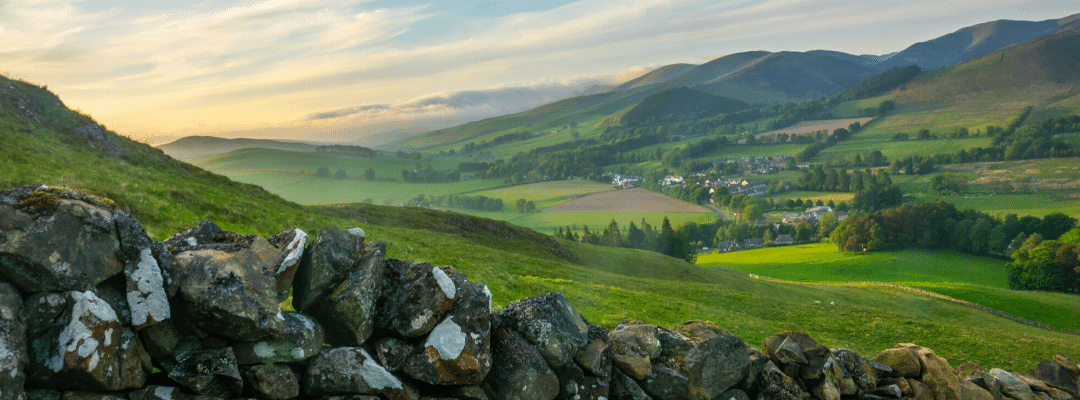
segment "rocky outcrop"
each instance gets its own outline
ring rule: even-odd
[[[672,329],[626,320],[609,330],[590,323],[560,292],[517,300],[495,313],[490,289],[451,267],[388,258],[386,242],[366,241],[362,229],[325,229],[310,244],[304,231],[292,227],[269,239],[225,231],[208,220],[163,242],[153,242],[135,219],[103,200],[74,192],[31,186],[0,192],[0,261],[0,346],[0,400],[206,400],[235,398],[357,400],[388,399],[543,399],[885,400],[1076,400],[1080,366],[1061,355],[1043,361],[1027,375],[965,363],[957,370],[931,350],[910,343],[884,350],[871,359],[846,349],[829,349],[804,333],[788,332],[766,338],[758,350],[710,322],[692,321]],[[34,230],[44,227],[70,231],[45,236]],[[84,261],[86,270],[64,265]]]

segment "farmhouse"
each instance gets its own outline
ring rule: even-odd
[[[760,238],[753,238],[751,239],[745,239],[743,242],[743,247],[750,249],[764,246],[764,240]]]
[[[783,235],[779,235],[775,241],[774,239],[774,244],[781,245],[789,245],[794,243],[794,239],[789,235],[785,234]]]

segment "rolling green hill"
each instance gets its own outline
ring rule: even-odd
[[[674,123],[698,119],[711,116],[739,111],[749,108],[749,105],[741,101],[715,96],[684,87],[666,91],[650,96],[639,103],[622,115],[621,122],[625,124],[636,125]]]
[[[260,148],[306,152],[315,151],[317,145],[313,144],[262,139],[247,139],[243,138],[231,139],[208,136],[188,136],[166,144],[155,146],[170,156],[184,160],[216,154],[227,153],[236,150],[250,148]]]
[[[1013,370],[1029,370],[1040,360],[1058,352],[1080,359],[1080,343],[1076,337],[1017,324],[965,306],[876,285],[778,283],[753,279],[740,274],[696,266],[654,253],[564,242],[500,222],[442,211],[357,204],[316,206],[301,206],[284,200],[256,186],[237,183],[166,156],[164,152],[105,131],[88,117],[67,110],[58,98],[40,87],[0,78],[0,174],[0,187],[36,183],[70,186],[108,197],[141,220],[153,238],[162,239],[203,219],[213,219],[225,229],[268,236],[295,225],[312,233],[324,227],[348,228],[361,225],[372,239],[390,242],[387,256],[453,266],[491,287],[495,303],[501,306],[519,298],[561,290],[590,321],[609,326],[629,317],[669,327],[694,318],[717,323],[751,344],[760,345],[764,337],[785,331],[805,331],[827,347],[846,347],[868,355],[901,342],[919,343],[957,364],[965,359]]]
[[[1006,47],[955,66],[941,69],[924,75],[912,81],[897,94],[897,103],[962,102],[985,102],[999,108],[1030,106],[1041,108],[1054,108],[1056,103],[1065,102],[1080,93],[1075,87],[1080,80],[1080,66],[1076,62],[1075,55],[1080,49],[1080,24],[1075,24],[1051,35]]]
[[[658,68],[639,77],[626,82],[610,90],[611,92],[622,91],[649,85],[663,83],[677,77],[699,66],[692,64],[673,64]]]

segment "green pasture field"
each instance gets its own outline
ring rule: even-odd
[[[502,212],[492,212],[457,209],[452,211],[481,217],[505,221],[515,225],[535,230],[547,234],[554,234],[557,228],[570,226],[574,232],[580,234],[583,226],[588,226],[590,230],[604,230],[614,219],[624,234],[630,222],[640,226],[643,219],[655,228],[659,229],[664,218],[668,218],[673,227],[689,222],[702,223],[716,222],[716,215],[712,213],[673,213],[651,212],[620,213],[614,212],[568,212],[546,213],[537,211],[530,213],[516,213],[511,202]]]
[[[861,117],[861,110],[872,107],[875,108],[879,106],[882,101],[895,99],[895,95],[891,93],[876,97],[865,99],[849,101],[838,104],[829,111],[836,118],[857,118]]]
[[[281,172],[264,172],[229,176],[233,180],[262,186],[271,192],[287,200],[303,204],[323,204],[361,202],[370,198],[376,204],[382,204],[385,196],[392,196],[392,205],[403,204],[410,199],[422,194],[426,196],[439,196],[476,191],[502,186],[502,179],[480,179],[448,183],[410,183],[378,181],[368,181],[352,179],[342,180],[331,178],[324,178]]]
[[[488,197],[500,199],[512,206],[517,199],[524,199],[535,203],[537,211],[552,206],[593,193],[615,190],[612,184],[607,184],[584,179],[568,180],[551,181],[512,186],[508,186],[471,192],[463,194],[470,196],[482,195]]]
[[[767,197],[774,200],[778,203],[791,199],[811,200],[815,202],[819,200],[826,204],[831,200],[838,204],[842,202],[846,202],[850,203],[854,197],[854,193],[821,192],[807,191],[802,191],[794,190]]]
[[[1080,197],[1069,197],[1074,191],[1048,191],[1043,192],[1020,194],[977,194],[955,195],[939,195],[930,193],[914,196],[917,202],[932,202],[938,199],[955,204],[958,209],[970,208],[1003,218],[1006,214],[1016,214],[1020,216],[1032,216],[1041,217],[1056,212],[1060,212],[1070,216],[1080,218]]]
[[[840,253],[832,243],[777,247],[720,254],[698,255],[697,264],[704,266],[720,267],[785,280],[825,283],[858,282],[889,282],[923,289],[977,303],[1061,328],[1078,329],[1080,324],[1080,297],[1070,294],[1029,292],[1008,290],[1005,260],[967,255],[949,251],[912,250],[896,252],[860,253]]]
[[[375,170],[377,179],[401,179],[401,170],[414,170],[418,162],[426,169],[427,162],[410,160],[394,157],[358,157],[329,152],[301,152],[256,148],[250,148],[190,160],[193,164],[213,172],[231,175],[258,172],[275,171],[302,172],[313,176],[319,167],[327,167],[332,175],[341,168],[346,171],[347,177],[360,178],[369,167]]]

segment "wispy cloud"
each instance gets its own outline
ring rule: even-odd
[[[70,105],[87,111],[121,133],[158,136],[240,131],[300,138],[332,128],[353,135],[376,135],[381,129],[401,132],[514,112],[580,93],[595,84],[629,79],[661,64],[695,62],[744,50],[803,50],[823,48],[859,53],[888,53],[971,24],[999,18],[1030,19],[1060,17],[1080,10],[1071,2],[1060,0],[937,0],[841,2],[826,0],[579,0],[514,12],[469,14],[436,2],[412,6],[376,6],[388,2],[312,0],[259,0],[242,3],[220,0],[159,2],[151,8],[119,4],[103,7],[94,2],[77,0],[11,0],[0,3],[0,70],[48,85]]]

